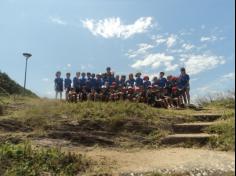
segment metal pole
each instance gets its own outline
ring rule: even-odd
[[[25,95],[26,85],[26,80],[27,72],[28,58],[26,58],[25,71],[24,85],[24,90],[23,95]]]

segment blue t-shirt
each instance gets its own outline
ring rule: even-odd
[[[80,85],[81,87],[86,86],[87,79],[84,77],[83,77],[78,81],[80,81]]]
[[[54,80],[55,86],[55,90],[58,91],[63,91],[63,79],[61,78],[57,78]]]
[[[96,89],[100,89],[101,88],[103,84],[103,80],[101,79],[97,79],[96,82]]]
[[[135,81],[134,79],[130,79],[126,81],[126,86],[132,86],[133,88]]]
[[[71,84],[72,82],[70,78],[66,78],[64,81],[64,86],[66,89],[70,89],[71,88]]]
[[[190,86],[189,84],[190,78],[188,74],[184,74],[186,75],[180,75],[178,85],[180,88],[186,88]]]
[[[149,85],[150,87],[151,83],[150,81],[145,81],[144,80],[143,85],[146,90],[148,87]]]
[[[74,77],[73,80],[73,87],[76,89],[80,88],[80,81],[78,77]]]
[[[109,85],[112,85],[113,82],[115,82],[115,78],[111,76],[109,77],[108,78]]]
[[[166,86],[167,80],[166,78],[160,78],[160,80],[158,82],[158,86],[162,88],[164,88]]]
[[[136,87],[137,85],[138,87],[143,85],[143,79],[141,78],[136,78],[135,83]]]
[[[91,78],[90,81],[91,88],[96,88],[97,82],[98,81],[94,78]]]

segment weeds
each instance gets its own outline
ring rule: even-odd
[[[80,155],[70,154],[72,153],[66,154],[55,148],[45,149],[41,148],[39,149],[35,149],[28,143],[21,144],[15,145],[7,143],[3,144],[0,144],[0,173],[4,175],[9,175],[13,176],[18,175],[26,175],[37,176],[43,174],[41,173],[46,173],[54,175],[63,175],[70,176],[75,175],[79,173],[85,172],[89,167],[89,162],[84,156]]]

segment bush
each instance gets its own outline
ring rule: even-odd
[[[29,144],[21,144],[15,145],[6,143],[4,144],[0,144],[0,173],[4,175],[26,175],[37,176],[43,174],[41,173],[46,173],[56,175],[75,175],[82,172],[85,172],[89,166],[89,162],[81,155],[77,155],[69,153],[70,154],[66,154],[55,148],[49,149],[35,149]]]

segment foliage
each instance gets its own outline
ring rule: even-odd
[[[14,81],[5,73],[0,72],[0,94],[6,94],[6,93],[11,95],[15,94],[15,95],[19,94],[23,94],[24,89],[23,88],[23,87],[19,85],[19,84]],[[26,90],[25,94],[28,96],[35,97],[37,97],[36,94],[35,94],[29,90]]]
[[[235,121],[234,116],[233,118],[221,121],[220,121],[216,124],[208,128],[208,132],[217,134],[217,136],[213,137],[210,142],[211,146],[215,148],[218,148],[222,150],[235,150]]]
[[[8,175],[14,176],[19,175],[27,175],[36,176],[40,175],[45,172],[50,174],[57,175],[75,175],[79,173],[84,172],[89,167],[89,163],[85,157],[81,155],[70,154],[72,153],[67,154],[62,152],[58,149],[54,148],[43,149],[43,148],[38,149],[34,149],[29,143],[20,144],[16,145],[6,143],[4,144],[0,144],[0,173],[7,176]]]

